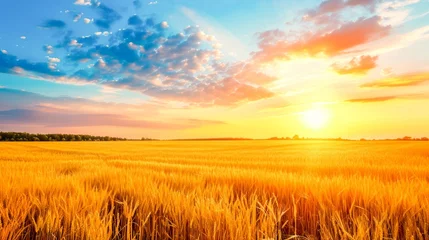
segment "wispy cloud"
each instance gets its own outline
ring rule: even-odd
[[[396,96],[381,96],[383,97],[378,97],[360,98],[346,100],[346,102],[357,103],[365,103],[382,102],[391,100],[399,98]]]
[[[339,17],[339,13],[349,8],[356,7],[362,7],[367,9],[371,12],[373,12],[377,3],[377,0],[325,0],[319,4],[316,8],[310,9],[304,12],[303,21],[311,21],[317,24],[332,24],[332,22],[337,22]]]
[[[388,88],[395,87],[400,87],[415,86],[420,85],[424,83],[429,82],[429,72],[418,72],[414,73],[409,73],[398,75],[394,75],[381,79],[361,85],[361,87],[372,88],[379,88],[384,87]]]
[[[374,97],[358,98],[346,100],[346,102],[355,103],[373,103],[384,102],[394,100],[414,100],[427,99],[429,98],[429,94],[401,94],[403,95],[398,95],[380,96]]]
[[[216,120],[196,119],[160,119],[157,110],[161,106],[148,104],[139,105],[102,102],[79,98],[61,97],[48,97],[38,94],[17,90],[4,88],[0,88],[0,121],[3,125],[7,124],[12,125],[38,125],[48,127],[77,127],[100,126],[112,126],[134,128],[159,129],[184,129],[195,128],[208,125],[226,124],[225,122]],[[121,115],[116,113],[121,111]]]
[[[397,0],[395,1],[385,1],[380,3],[377,7],[376,12],[378,16],[380,16],[382,24],[387,25],[396,26],[404,23],[407,19],[410,14],[410,9],[407,9],[408,6],[415,4],[420,2],[420,0]]]

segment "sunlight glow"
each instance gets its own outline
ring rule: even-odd
[[[309,128],[316,130],[318,130],[324,127],[325,127],[329,120],[330,116],[329,112],[325,109],[321,108],[315,108],[306,111],[302,113],[302,120],[305,125]]]

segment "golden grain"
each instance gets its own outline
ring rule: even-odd
[[[0,239],[358,239],[429,239],[429,144],[425,142],[339,142],[295,141],[253,141],[161,142],[62,142],[0,143]]]

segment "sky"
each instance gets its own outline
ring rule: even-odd
[[[298,135],[306,137],[378,138],[417,137],[429,136],[429,0],[228,0],[207,1],[183,0],[126,0],[122,1],[74,0],[17,0],[2,2],[2,18],[8,21],[0,21],[0,131],[22,131],[34,133],[63,133],[104,135],[132,138],[146,137],[163,139],[231,137],[266,138]]]

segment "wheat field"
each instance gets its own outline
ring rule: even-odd
[[[192,141],[120,142],[62,142],[0,143],[0,239],[240,239],[429,239],[429,142],[285,141],[255,141]]]

